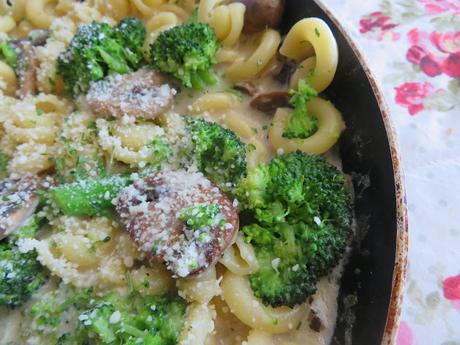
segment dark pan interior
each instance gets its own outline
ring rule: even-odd
[[[287,10],[283,24],[284,33],[298,20],[305,17],[315,16],[324,19],[330,26],[337,40],[339,51],[339,65],[334,81],[322,96],[331,100],[342,113],[348,127],[340,141],[340,152],[344,167],[344,171],[352,176],[355,193],[355,211],[357,223],[357,235],[350,261],[346,268],[342,281],[339,299],[339,314],[338,323],[332,344],[336,345],[349,344],[360,345],[380,345],[385,327],[391,292],[397,234],[395,182],[389,143],[378,103],[366,74],[353,50],[344,37],[318,5],[311,1],[287,0]],[[353,322],[351,333],[349,326]]]

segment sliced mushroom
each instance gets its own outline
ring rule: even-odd
[[[141,117],[150,119],[155,118],[164,113],[172,107],[173,101],[176,91],[167,84],[163,76],[159,73],[148,68],[144,68],[132,73],[121,75],[113,75],[99,82],[94,83],[91,87],[87,95],[87,100],[92,111],[100,115],[107,116],[112,116],[118,118],[125,115]]]
[[[19,88],[17,92],[19,97],[23,98],[30,95],[35,95],[37,92],[37,77],[36,72],[38,64],[35,54],[35,48],[30,41],[26,40],[21,40],[16,43],[16,45],[18,52],[18,66],[16,72],[18,76],[19,82]]]
[[[273,115],[278,108],[289,107],[290,105],[289,101],[290,97],[289,93],[285,91],[272,91],[270,92],[262,93],[253,98],[253,99],[250,103],[251,107],[256,109],[269,115]]]
[[[47,40],[49,37],[49,32],[50,31],[46,30],[36,29],[38,30],[33,30],[29,32],[28,37],[28,39],[33,46],[41,46],[45,45]]]
[[[125,188],[115,200],[116,209],[132,238],[139,248],[154,260],[164,261],[168,269],[181,278],[197,274],[216,263],[226,248],[230,246],[238,230],[238,215],[232,203],[224,193],[200,173],[180,171],[165,171],[146,177]],[[193,230],[178,218],[180,213],[184,208],[200,205],[210,205],[215,204],[220,206],[221,217],[219,221],[211,226]]]
[[[283,16],[285,5],[285,0],[237,0],[236,2],[243,3],[246,7],[246,11],[243,31],[246,33],[255,33],[263,30],[268,27],[276,29],[280,26]]]
[[[30,174],[18,179],[6,179],[0,182],[0,240],[8,236],[9,235],[26,222],[35,211],[40,199],[36,194],[37,190],[41,188],[41,179],[36,175]]]
[[[257,94],[258,90],[256,86],[251,82],[241,82],[236,84],[235,84],[233,88],[236,90],[241,92],[250,96],[253,96]]]
[[[12,42],[17,51],[18,59],[16,71],[19,81],[19,88],[17,92],[18,96],[21,98],[31,95],[37,94],[37,73],[38,63],[35,52],[35,47],[44,45],[50,33],[46,30],[34,30],[29,33],[29,37],[25,39],[20,39]]]
[[[286,85],[288,84],[297,67],[297,65],[294,61],[286,59],[283,63],[281,69],[273,78],[281,84]]]

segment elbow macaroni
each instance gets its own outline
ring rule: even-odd
[[[331,83],[336,72],[338,60],[338,51],[336,41],[329,27],[322,19],[316,18],[307,18],[299,21],[289,31],[280,49],[281,54],[291,59],[300,60],[311,57],[314,53],[316,57],[314,70],[309,70],[305,73],[310,74],[307,79],[318,92],[325,90]],[[303,65],[310,66],[312,62],[303,61]]]
[[[305,139],[290,139],[283,137],[283,133],[289,119],[290,110],[285,108],[279,108],[274,116],[272,125],[269,130],[269,142],[273,149],[277,151],[280,150],[287,153],[299,150],[311,154],[322,154],[329,150],[337,141],[345,127],[342,117],[339,111],[335,108],[331,102],[322,99],[318,97],[314,97],[309,101],[308,106],[309,113],[318,118],[318,130],[311,136]]]
[[[232,81],[250,80],[256,78],[270,62],[277,52],[281,39],[279,32],[272,29],[267,29],[262,35],[256,48],[249,57],[242,61],[238,61],[228,67],[225,73],[226,78]]]
[[[150,123],[142,124],[122,124],[116,123],[113,125],[104,119],[97,119],[96,124],[98,129],[99,143],[102,148],[110,157],[110,162],[113,159],[134,166],[143,167],[153,159],[154,151],[148,146],[155,137],[164,135],[164,130],[160,127]]]
[[[222,285],[223,296],[231,311],[244,323],[254,329],[273,334],[283,333],[294,329],[305,316],[307,311],[306,305],[298,305],[293,308],[285,307],[274,308],[264,305],[259,299],[255,297],[248,280],[247,277],[236,275],[229,271],[224,274]]]
[[[244,236],[240,233],[237,237],[235,244],[227,249],[224,253],[222,257],[219,262],[225,266],[231,272],[236,275],[242,276],[252,274],[258,271],[259,265],[252,245],[244,242]]]

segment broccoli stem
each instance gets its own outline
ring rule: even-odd
[[[104,343],[109,344],[110,344],[116,340],[116,336],[112,330],[107,319],[99,318],[97,318],[97,319],[93,321],[93,326],[96,331],[103,341]]]
[[[7,64],[14,69],[16,68],[17,64],[17,54],[15,48],[9,42],[5,41],[0,44],[0,49]]]
[[[128,324],[124,324],[123,327],[123,331],[128,334],[135,337],[140,338],[144,338],[146,335],[147,334],[143,331],[133,326]]]
[[[101,56],[104,61],[109,67],[109,69],[117,73],[121,74],[125,74],[129,72],[129,67],[125,62],[124,60],[120,60],[115,58],[110,54],[103,50],[103,49],[99,48],[98,50]]]
[[[81,180],[73,183],[60,185],[51,189],[49,193],[51,199],[64,214],[70,216],[109,216],[113,207],[112,201],[124,186],[130,183],[130,178],[123,176],[113,176],[104,178]]]

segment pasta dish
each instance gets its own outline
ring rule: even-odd
[[[303,18],[283,37],[279,31],[285,1],[163,0],[7,0],[0,4],[0,345],[190,345],[275,345],[330,344],[336,321],[339,280],[352,234],[352,195],[348,178],[343,174],[335,146],[346,125],[332,102],[319,95],[333,80],[338,61],[337,44],[329,27],[321,18]]]

